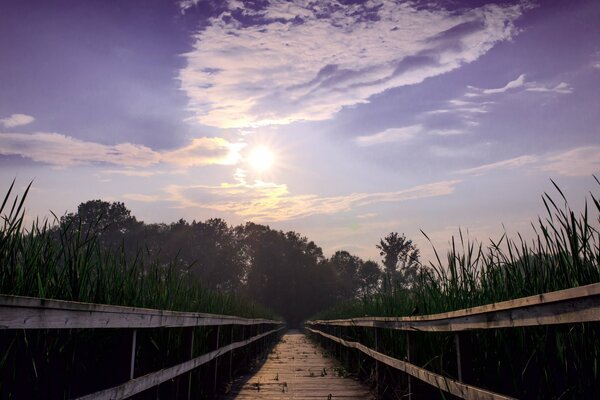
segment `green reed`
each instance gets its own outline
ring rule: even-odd
[[[597,196],[590,193],[581,212],[572,210],[560,187],[553,183],[557,192],[554,198],[546,193],[542,197],[546,212],[533,223],[534,240],[525,240],[520,233],[515,239],[505,235],[485,246],[468,239],[460,230],[458,238],[451,237],[450,248],[443,263],[434,247],[436,261],[421,267],[417,282],[410,288],[397,287],[394,291],[340,304],[319,314],[315,319],[330,319],[363,316],[408,316],[416,306],[421,315],[449,311],[589,284],[600,282],[600,203]],[[584,398],[593,393],[600,378],[598,367],[600,360],[600,330],[597,323],[524,328],[477,331],[469,333],[469,340],[472,344],[476,381],[472,383],[521,398]],[[453,336],[445,333],[418,333],[417,337],[422,364],[435,371],[455,376]],[[384,348],[402,359],[406,354],[402,332],[384,332]]]

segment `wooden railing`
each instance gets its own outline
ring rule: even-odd
[[[408,374],[409,398],[414,398],[414,378],[430,386],[464,399],[488,399],[492,400],[507,399],[511,397],[473,386],[466,383],[464,377],[469,374],[471,369],[469,352],[463,336],[466,331],[478,330],[589,322],[600,322],[600,283],[589,285],[476,307],[450,312],[430,315],[409,317],[367,317],[331,320],[316,320],[307,322],[305,328],[317,336],[334,342],[342,346],[355,349],[376,360],[376,366],[381,363]],[[416,350],[413,336],[417,332],[454,332],[457,361],[458,379],[454,379],[431,372],[414,364]],[[406,361],[390,357],[382,352],[386,349],[379,348],[379,328],[407,331],[407,354]],[[358,341],[343,339],[341,329],[350,327],[375,328],[375,349],[366,346]]]
[[[283,322],[265,319],[253,319],[231,316],[199,313],[181,312],[65,301],[15,296],[0,295],[0,330],[29,330],[92,329],[115,328],[130,332],[128,345],[129,350],[124,359],[128,373],[124,383],[78,398],[87,400],[124,399],[170,380],[188,373],[188,383],[181,398],[189,398],[190,390],[189,385],[190,371],[235,350],[257,343],[266,346],[268,337],[283,329]],[[177,365],[141,376],[135,378],[136,348],[137,330],[151,328],[184,328],[184,350],[189,359]],[[194,327],[217,326],[215,349],[199,356],[193,357],[193,349]],[[242,340],[234,341],[233,330],[230,342],[224,345],[219,343],[219,329],[224,326],[246,326]]]

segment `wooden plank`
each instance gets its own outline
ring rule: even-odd
[[[199,366],[207,363],[216,358],[233,350],[243,347],[260,339],[263,337],[280,331],[284,327],[281,327],[245,340],[229,344],[178,365],[142,376],[129,381],[121,385],[80,397],[76,400],[118,400],[127,398],[190,371]]]
[[[249,377],[243,377],[234,386],[232,390],[226,398],[230,400],[285,399],[325,399],[329,398],[336,399],[373,399],[374,395],[366,386],[353,378],[340,376],[336,371],[340,371],[341,366],[337,365],[334,359],[323,356],[324,350],[313,343],[303,334],[297,331],[288,331],[270,352],[265,363],[261,365],[259,369]]]
[[[405,361],[399,360],[376,351],[360,343],[347,341],[312,328],[305,328],[308,330],[345,346],[357,349],[377,360],[389,366],[404,372],[439,389],[463,399],[480,400],[508,400],[514,398],[500,394],[480,388],[465,384],[432,372]]]
[[[586,322],[593,322],[600,321],[600,283],[533,296],[445,313],[410,317],[365,317],[348,319],[322,320],[309,321],[306,325],[349,326],[374,327],[413,331],[461,331],[479,329],[490,329]]]
[[[281,321],[262,319],[240,318],[242,317],[199,313],[181,312],[140,308],[54,300],[16,296],[0,295],[0,329],[63,329],[86,328],[140,328],[181,327],[225,325],[281,324]]]

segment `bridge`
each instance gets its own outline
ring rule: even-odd
[[[390,395],[384,384],[384,369],[396,371],[395,379],[406,382],[403,393],[410,399],[439,398],[440,391],[462,399],[511,399],[507,395],[472,385],[471,347],[464,335],[471,331],[592,322],[600,322],[600,283],[439,314],[409,317],[365,317],[349,319],[307,321],[304,332],[286,331],[282,321],[210,314],[178,312],[0,295],[0,333],[42,330],[46,332],[99,329],[113,329],[121,336],[120,347],[114,349],[113,382],[111,386],[86,393],[79,393],[95,385],[74,389],[73,398],[89,400],[93,399],[158,398],[216,398],[225,391],[228,399],[289,399],[382,398]],[[180,337],[178,342],[182,349],[180,362],[149,372],[139,362],[138,336],[151,329],[175,330]],[[456,376],[447,376],[432,372],[418,362],[418,350],[413,335],[444,332],[454,335],[454,353],[456,358]],[[381,334],[390,331],[403,333],[407,351],[404,357],[391,357],[381,343]],[[265,362],[223,391],[219,382],[231,382],[237,366],[249,364],[251,359],[262,354],[267,356]],[[199,336],[204,340],[202,344],[195,342]],[[363,383],[349,376],[362,378]]]

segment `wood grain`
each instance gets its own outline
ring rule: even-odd
[[[228,400],[279,399],[326,399],[330,396],[334,399],[371,399],[375,398],[372,392],[365,386],[356,380],[339,376],[339,367],[333,359],[324,356],[324,350],[313,343],[304,335],[296,331],[289,331],[273,349],[267,360],[253,376],[246,378],[237,384],[227,398]]]
[[[243,347],[264,337],[275,333],[284,328],[279,328],[263,333],[242,341],[232,343],[183,363],[133,379],[123,384],[78,398],[77,400],[118,400],[127,398],[181,375],[195,368],[207,363],[216,358],[233,350]]]
[[[508,396],[496,393],[483,389],[468,385],[432,372],[405,361],[399,360],[376,351],[358,342],[346,341],[335,336],[310,328],[305,328],[309,331],[348,347],[357,349],[378,361],[398,370],[402,371],[441,390],[463,399],[478,400],[509,400],[514,398]]]
[[[372,327],[414,331],[463,331],[479,329],[491,329],[558,324],[600,321],[600,283],[501,302],[450,312],[422,316],[406,317],[364,317],[348,319],[324,320],[309,321],[306,325],[313,326],[323,325],[330,326],[347,326]]]
[[[64,329],[87,328],[145,328],[232,325],[282,324],[281,321],[262,319],[240,318],[242,317],[199,313],[181,312],[151,309],[76,302],[16,296],[0,295],[0,329]]]

